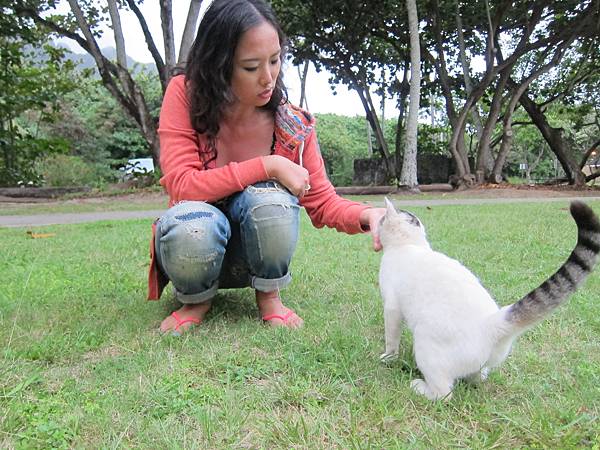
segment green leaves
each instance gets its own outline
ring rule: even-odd
[[[50,123],[57,119],[62,96],[76,86],[76,78],[72,76],[74,67],[73,62],[62,62],[64,51],[45,44],[41,46],[48,52],[44,54],[24,41],[0,34],[0,186],[13,186],[20,183],[27,184],[36,184],[40,181],[33,167],[36,159],[42,156],[66,149],[64,140],[39,135],[39,126],[44,123]],[[33,34],[28,34],[28,38],[33,38]]]

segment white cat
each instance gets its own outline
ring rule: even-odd
[[[501,364],[509,354],[513,341],[528,328],[540,321],[573,293],[593,269],[600,251],[600,222],[589,207],[581,202],[572,202],[570,211],[578,226],[578,243],[568,259],[555,274],[516,303],[500,308],[475,276],[459,262],[441,253],[432,250],[427,240],[424,228],[419,219],[407,211],[396,211],[392,203],[386,198],[387,212],[378,228],[383,250],[379,277],[380,289],[384,304],[385,338],[386,349],[380,358],[385,362],[394,359],[398,354],[402,322],[406,323],[413,335],[415,360],[423,378],[413,380],[411,385],[414,390],[432,400],[449,399],[455,381],[464,378],[474,381],[485,379],[489,370]]]

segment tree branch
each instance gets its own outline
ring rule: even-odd
[[[160,12],[164,46],[165,52],[166,75],[167,81],[170,77],[170,73],[176,62],[175,54],[174,37],[172,17],[172,4],[171,0],[160,0]]]
[[[580,169],[583,169],[591,155],[600,145],[600,139],[599,139],[587,149],[582,158],[580,165]]]
[[[191,0],[182,37],[178,58],[177,62],[180,64],[184,62],[195,38],[196,30],[196,25],[199,14],[201,8],[202,0]]]
[[[57,24],[42,17],[38,14],[36,10],[28,7],[23,7],[21,4],[14,7],[16,14],[29,17],[35,22],[52,31],[75,41],[87,52],[91,54],[91,49],[87,42],[83,37],[76,33],[58,25]]]
[[[599,170],[593,174],[587,175],[586,178],[586,182],[592,181],[593,180],[599,177],[600,177],[600,170]]]
[[[163,93],[165,93],[167,81],[165,71],[165,65],[163,59],[154,42],[154,40],[149,30],[146,20],[134,0],[126,0],[128,5],[135,14],[142,29],[143,34],[149,50],[155,62],[160,80]]]
[[[107,0],[109,12],[111,19],[116,48],[117,62],[123,69],[127,69],[127,57],[125,47],[125,43],[122,30],[120,17],[118,8],[115,0]]]

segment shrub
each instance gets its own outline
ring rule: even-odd
[[[76,156],[60,154],[52,155],[40,160],[36,164],[37,171],[42,178],[44,186],[59,187],[75,186],[98,187],[106,183],[104,178],[100,172],[95,166],[87,163],[80,157]]]

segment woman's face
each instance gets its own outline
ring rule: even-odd
[[[274,27],[266,21],[244,32],[235,51],[231,84],[232,91],[239,105],[259,107],[269,103],[281,66],[280,56],[281,50],[278,34]]]

